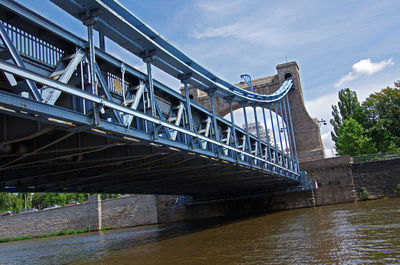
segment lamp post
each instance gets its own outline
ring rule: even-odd
[[[327,125],[327,124],[326,120],[321,118],[322,119],[318,120],[319,127],[321,127],[322,123],[323,125]]]
[[[253,92],[252,82],[251,78],[249,74],[244,74],[240,75],[240,77],[243,81],[241,83],[243,82],[246,83],[246,84],[250,89],[251,92]]]

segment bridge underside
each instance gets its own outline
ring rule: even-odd
[[[168,147],[168,143],[156,143],[147,135],[139,131],[135,132],[135,138],[126,136],[124,127],[102,121],[95,130],[91,125],[93,121],[90,117],[55,106],[50,106],[0,91],[0,191],[15,192],[58,192],[163,194],[190,195],[197,199],[205,198],[209,199],[218,198],[240,197],[294,189],[298,185],[297,181],[266,172],[262,170],[192,152],[190,149]]]

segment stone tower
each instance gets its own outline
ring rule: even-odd
[[[309,115],[305,107],[299,72],[299,67],[295,61],[276,65],[277,75],[252,80],[253,89],[255,93],[264,94],[270,94],[278,89],[287,77],[292,77],[294,86],[290,91],[288,95],[289,100],[297,151],[298,153],[300,163],[324,158],[324,152],[317,118],[312,119]],[[191,87],[189,91],[191,99],[202,105],[208,109],[211,109],[210,105],[210,101],[206,93],[195,88]],[[224,116],[229,113],[229,105],[223,98],[215,98],[215,103],[216,111],[220,116]],[[235,110],[242,107],[238,104],[233,104],[233,109]],[[246,89],[246,85],[240,84],[235,85]]]

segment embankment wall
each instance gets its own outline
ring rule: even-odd
[[[309,175],[317,180],[320,189],[313,191],[268,194],[261,196],[241,199],[218,201],[181,206],[176,205],[177,196],[167,195],[137,195],[100,201],[97,195],[91,196],[88,203],[84,204],[53,209],[31,213],[0,217],[0,238],[43,234],[57,232],[63,229],[70,230],[90,228],[95,231],[102,227],[119,228],[206,218],[215,217],[244,216],[282,210],[352,202],[359,200],[363,187],[369,192],[372,198],[381,198],[385,196],[400,196],[394,190],[400,182],[400,159],[362,163],[352,163],[351,157],[338,157],[305,162],[301,166]]]
[[[157,222],[156,199],[156,195],[138,195],[100,201],[99,202],[97,194],[89,197],[89,202],[84,204],[77,205],[45,210],[31,213],[20,214],[11,216],[4,216],[0,217],[0,238],[24,236],[35,236],[39,234],[44,234],[58,232],[63,229],[69,230],[84,229],[98,230],[102,227],[117,228],[130,227],[140,225],[153,224]]]
[[[400,196],[399,192],[394,192],[400,182],[400,159],[392,159],[390,160],[376,161],[372,162],[352,164],[352,170],[356,194],[360,198],[363,189],[364,187],[369,194],[371,199],[378,199],[387,196],[391,197]]]
[[[318,185],[318,189],[315,192],[315,202],[317,206],[353,202],[356,198],[351,163],[352,162],[351,157],[347,156],[337,157],[305,162],[301,164],[301,169],[306,171],[309,176],[317,181]]]
[[[299,191],[301,192],[279,193],[271,194],[249,198],[230,200],[208,202],[203,204],[194,204],[185,206],[177,207],[174,206],[175,196],[159,196],[157,204],[158,223],[164,223],[214,217],[229,217],[246,216],[254,214],[259,214],[274,211],[310,207],[314,206],[314,199],[312,191]]]

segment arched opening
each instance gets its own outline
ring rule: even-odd
[[[273,110],[271,110],[271,115],[269,109],[267,108],[264,109],[265,113],[266,123],[264,123],[263,114],[263,109],[257,106],[256,110],[257,114],[257,118],[259,129],[261,139],[266,142],[278,148],[278,150],[282,150],[286,153],[290,153],[292,148],[289,139],[289,129],[284,116],[282,119],[278,109],[278,114]],[[254,114],[254,111],[252,107],[246,107],[247,118],[248,122],[249,132],[254,135],[256,135],[256,126]],[[233,111],[235,123],[238,126],[245,129],[245,124],[243,112],[243,108],[239,108]],[[229,112],[223,117],[229,121],[231,120]],[[283,141],[281,146],[280,141]]]
[[[193,95],[189,95],[189,99],[194,99]]]
[[[285,79],[285,80],[289,78],[292,78],[292,74],[290,73],[286,73],[284,77]]]

